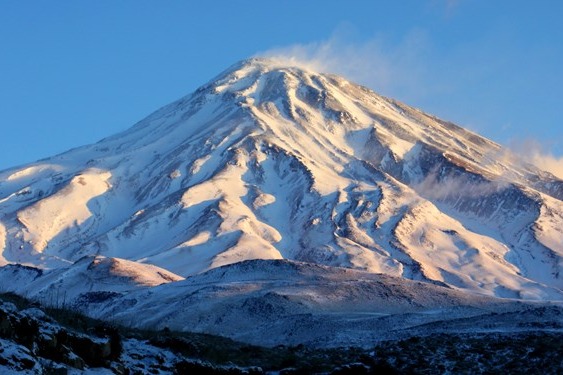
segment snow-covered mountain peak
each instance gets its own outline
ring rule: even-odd
[[[237,63],[190,95],[161,108],[125,132],[33,164],[0,172],[0,246],[3,263],[25,263],[47,268],[67,267],[85,256],[96,255],[154,265],[184,277],[248,259],[285,259],[355,269],[453,286],[474,292],[512,298],[555,299],[562,298],[563,236],[563,182],[505,155],[501,146],[476,134],[336,76],[318,73],[280,60],[254,58]],[[108,263],[125,268],[122,261],[99,260],[101,265]]]
[[[272,57],[254,57],[242,60],[234,64],[221,73],[209,82],[211,83],[224,81],[227,77],[234,78],[241,78],[251,76],[255,76],[275,71],[282,72],[292,72],[299,75],[319,75],[319,73],[310,69],[304,64],[290,58]]]

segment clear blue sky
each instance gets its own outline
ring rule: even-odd
[[[472,0],[336,1],[146,1],[142,0],[48,1],[0,0],[0,169],[25,163],[95,141],[129,127],[156,109],[192,91],[238,60],[273,49],[289,52],[297,50],[306,55],[333,61],[327,66],[377,91],[474,130],[501,143],[535,138],[559,156],[563,153],[563,1]]]

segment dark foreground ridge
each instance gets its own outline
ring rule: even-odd
[[[105,369],[117,374],[184,374],[188,373],[209,374],[259,374],[270,373],[293,374],[387,374],[498,373],[559,374],[563,369],[563,338],[559,333],[531,332],[512,334],[493,333],[469,334],[444,334],[378,343],[372,348],[311,349],[304,346],[267,348],[245,344],[217,336],[191,333],[178,333],[165,329],[159,332],[128,329],[91,319],[63,308],[45,308],[13,294],[1,294],[0,299],[0,373],[13,372],[35,374],[62,374],[96,368]],[[536,313],[542,314],[541,307]]]

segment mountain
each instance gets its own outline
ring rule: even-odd
[[[269,260],[262,267],[280,263],[307,264],[321,275],[345,268],[389,278],[416,290],[410,280],[423,282],[441,290],[461,291],[469,307],[473,298],[507,298],[520,300],[563,301],[563,181],[525,162],[490,140],[334,75],[317,73],[279,60],[256,58],[237,63],[190,95],[163,107],[121,134],[30,164],[0,172],[0,260],[6,274],[24,278],[39,271],[43,284],[66,291],[61,279],[86,275],[83,269],[99,261],[99,275],[111,275],[112,284],[86,283],[82,289],[67,292],[83,302],[79,294],[105,290],[114,293],[153,293],[153,289],[180,292],[191,278],[247,260]],[[18,292],[33,296],[41,286],[19,286]],[[261,276],[264,280],[278,275],[274,268]],[[115,278],[115,266],[123,271]],[[313,287],[313,295],[323,295]]]

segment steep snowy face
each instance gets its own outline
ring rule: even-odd
[[[164,107],[126,131],[96,143],[30,165],[0,172],[0,243],[3,263],[24,263],[48,268],[67,267],[88,254],[130,260],[129,270],[142,263],[152,264],[184,277],[217,267],[250,259],[286,259],[351,268],[458,287],[470,291],[504,297],[538,299],[563,299],[563,182],[516,159],[498,145],[471,132],[332,75],[322,74],[272,60],[252,59],[238,63],[190,95]]]

